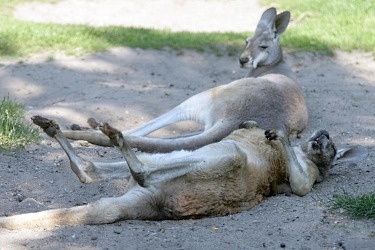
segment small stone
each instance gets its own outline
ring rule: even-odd
[[[21,202],[27,198],[21,194],[17,194],[16,197],[17,195],[17,199],[20,203]]]
[[[107,151],[97,150],[97,154],[101,157],[104,157],[106,155]]]

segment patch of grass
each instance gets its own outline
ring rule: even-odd
[[[326,50],[330,53],[331,50],[336,48],[349,51],[358,49],[375,52],[375,1],[371,0],[311,0],[307,1],[293,0],[260,0],[265,6],[273,5],[284,10],[289,10],[292,14],[292,18],[294,21],[294,26],[289,27],[283,39],[283,42],[287,47],[298,48],[305,50]]]
[[[333,209],[343,209],[351,218],[358,219],[375,219],[375,192],[368,193],[360,196],[349,195],[346,191],[344,194],[340,195],[334,199],[333,204]]]
[[[225,33],[215,32],[211,33],[205,32],[200,33],[184,32],[172,32],[169,30],[160,30],[140,28],[128,28],[117,26],[95,27],[84,25],[71,25],[49,24],[28,22],[14,19],[10,14],[17,4],[24,2],[24,0],[11,1],[9,0],[0,0],[0,21],[0,56],[24,56],[39,52],[52,52],[61,51],[68,54],[80,55],[95,52],[102,51],[115,46],[123,46],[145,48],[160,49],[167,47],[178,50],[187,48],[202,51],[207,49],[211,49],[217,54],[224,52],[232,54],[243,49],[245,37],[249,34],[241,33],[233,33],[229,32]]]
[[[116,46],[123,46],[144,48],[161,49],[165,47],[169,47],[177,50],[186,48],[201,51],[207,49],[211,49],[217,53],[223,50],[229,52],[237,49],[243,49],[244,41],[246,34],[236,33],[202,33],[180,32],[172,32],[168,30],[159,30],[139,28],[127,28],[115,26],[101,27],[92,27],[84,25],[70,25],[48,24],[32,23],[16,20],[6,16],[0,18],[0,56],[22,56],[43,51],[62,51],[68,54],[73,54],[77,55],[101,51]]]
[[[5,97],[0,104],[0,149],[5,150],[12,149],[16,149],[24,146],[30,143],[40,141],[39,131],[31,127],[31,125],[24,122],[24,109],[23,105],[9,99],[9,97]]]

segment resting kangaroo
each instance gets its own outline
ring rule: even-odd
[[[116,146],[126,159],[131,175],[127,191],[123,196],[114,198],[103,198],[98,201],[81,206],[32,213],[0,218],[0,227],[10,229],[44,227],[52,227],[62,225],[94,224],[111,223],[120,220],[132,219],[151,220],[195,218],[206,216],[220,216],[249,209],[268,196],[278,193],[289,192],[302,196],[309,192],[315,182],[320,182],[327,174],[331,166],[345,162],[353,162],[363,160],[368,154],[367,149],[359,147],[337,150],[328,132],[324,130],[317,131],[305,142],[301,146],[292,148],[285,133],[280,130],[264,130],[259,128],[255,122],[250,121],[242,124],[241,128],[233,132],[220,142],[214,143],[193,151],[176,151],[171,153],[155,154],[143,153],[136,155],[121,132],[104,123],[100,128],[110,139],[111,143]],[[55,138],[65,150],[70,159],[79,158],[55,122],[38,116],[32,119],[50,136]],[[94,174],[103,179],[116,176],[117,169],[107,172],[94,168],[80,169],[73,166],[72,170],[79,176],[81,171],[86,175]],[[122,164],[122,172],[125,172],[126,164]]]
[[[264,12],[252,37],[246,39],[246,48],[240,57],[240,63],[242,67],[250,69],[248,77],[204,91],[188,99],[168,112],[143,125],[128,131],[123,131],[123,135],[127,135],[127,141],[132,147],[144,152],[168,152],[183,149],[195,149],[211,143],[219,141],[229,134],[239,126],[238,121],[254,120],[264,129],[284,128],[288,135],[292,133],[300,133],[307,125],[308,115],[303,92],[290,69],[283,60],[280,42],[280,37],[287,27],[290,17],[290,12],[283,12],[277,15],[273,7]],[[163,127],[177,122],[191,120],[204,125],[204,130],[194,134],[186,135],[176,138],[152,138],[147,135]],[[82,139],[98,145],[111,146],[108,138],[98,131],[63,131],[66,137],[72,139]]]

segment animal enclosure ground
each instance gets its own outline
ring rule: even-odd
[[[375,143],[374,112],[375,64],[371,55],[358,52],[351,53],[337,52],[337,56],[333,58],[307,53],[286,53],[286,60],[291,65],[303,87],[310,113],[309,128],[302,133],[302,138],[321,128],[328,130],[340,146],[359,144],[368,147],[370,154],[367,160],[355,166],[351,165],[333,169],[326,181],[315,186],[314,190],[305,197],[281,196],[272,197],[249,211],[224,217],[182,221],[124,221],[111,225],[64,227],[48,230],[25,230],[13,231],[1,230],[0,239],[2,249],[58,248],[91,249],[120,248],[125,245],[130,249],[195,248],[223,249],[228,247],[240,249],[265,247],[274,248],[283,243],[292,248],[331,248],[341,246],[374,245],[374,223],[370,221],[353,221],[339,213],[331,213],[325,203],[344,190],[356,193],[375,191],[374,150]],[[188,51],[178,55],[172,51],[159,51],[116,48],[109,51],[81,58],[62,57],[50,62],[36,57],[22,64],[8,63],[2,66],[1,76],[4,81],[0,88],[1,95],[8,92],[19,101],[26,104],[27,118],[39,114],[56,119],[64,127],[74,122],[83,125],[88,117],[94,116],[103,121],[107,121],[120,129],[131,128],[168,110],[184,99],[205,89],[242,77],[246,72],[238,68],[237,57],[221,57]],[[77,205],[97,200],[101,197],[121,195],[126,187],[126,181],[119,180],[87,185],[81,184],[69,167],[69,161],[57,143],[44,135],[45,140],[38,144],[31,145],[17,154],[1,153],[0,195],[1,203],[1,215],[35,211]],[[95,147],[79,140],[73,143],[81,155],[103,161],[121,160],[120,155],[114,149]],[[190,125],[182,124],[163,131],[172,133],[190,129]],[[294,144],[302,139],[295,139]]]
[[[47,230],[21,230],[11,231],[0,229],[0,249],[250,249],[274,249],[284,245],[288,249],[371,249],[375,244],[375,226],[373,221],[348,219],[341,211],[330,212],[326,203],[344,191],[360,194],[375,191],[375,109],[375,63],[373,55],[361,52],[348,53],[339,51],[332,58],[312,53],[295,53],[290,51],[285,53],[287,63],[291,66],[303,88],[309,110],[309,126],[302,134],[302,139],[293,139],[293,143],[298,143],[317,129],[327,129],[339,146],[352,145],[363,145],[369,149],[370,155],[363,163],[333,169],[329,177],[322,183],[316,185],[312,192],[304,197],[282,195],[271,197],[249,211],[222,217],[175,221],[123,221],[110,225],[63,227]],[[123,48],[114,48],[109,51],[79,58],[58,55],[53,61],[42,55],[25,60],[22,64],[13,61],[2,61],[0,71],[0,100],[8,94],[26,105],[27,119],[34,115],[41,115],[55,119],[64,127],[74,123],[84,125],[87,118],[93,116],[102,121],[106,121],[120,129],[131,128],[163,113],[187,98],[206,89],[243,77],[247,71],[238,68],[238,57],[217,57],[208,53],[199,53],[186,50],[178,53],[167,49],[160,51]],[[123,180],[115,180],[87,185],[81,184],[69,167],[69,162],[63,151],[56,142],[44,136],[44,140],[15,154],[0,152],[0,216],[79,205],[105,197],[122,195],[127,183]],[[104,161],[121,160],[120,154],[113,149],[94,146],[81,141],[72,143],[83,157]],[[160,135],[192,130],[190,124],[181,124],[162,131]]]

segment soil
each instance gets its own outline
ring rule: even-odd
[[[327,129],[339,146],[360,145],[367,147],[370,153],[366,160],[358,164],[349,164],[334,168],[327,179],[314,187],[311,193],[303,197],[282,195],[271,197],[248,211],[228,216],[176,221],[122,221],[109,225],[62,227],[50,229],[19,230],[11,231],[0,229],[0,249],[213,249],[375,249],[375,226],[373,220],[351,220],[342,210],[330,211],[330,201],[344,192],[360,194],[375,191],[375,128],[375,60],[372,54],[358,51],[348,52],[339,51],[332,57],[313,53],[285,51],[285,58],[303,87],[309,110],[309,126],[301,135],[302,139],[294,138],[292,144],[299,143],[317,129]],[[231,56],[218,57],[207,52],[203,53],[187,50],[177,52],[166,49],[157,51],[121,47],[82,57],[55,55],[52,61],[48,54],[0,62],[0,99],[8,95],[25,104],[27,121],[33,115],[39,114],[56,120],[64,128],[73,123],[85,125],[87,118],[94,117],[101,121],[107,121],[115,127],[125,130],[136,126],[164,113],[187,98],[206,89],[243,77],[247,72],[239,68],[237,57]],[[43,135],[43,140],[17,152],[0,152],[0,216],[73,206],[95,201],[102,197],[117,196],[123,193],[127,184],[126,180],[115,180],[86,185],[81,183],[70,169],[67,157],[55,141]],[[120,154],[113,149],[96,146],[77,140],[72,143],[82,157],[99,161],[110,161],[121,160]],[[66,1],[97,6],[90,11],[100,10],[103,16],[110,14],[110,8],[117,12],[120,7],[107,2],[119,4],[126,1],[77,1]],[[162,130],[159,135],[180,133],[192,130],[191,124],[181,124]],[[220,1],[220,5],[228,3],[228,8],[246,1]],[[258,7],[251,10],[257,21],[263,9]],[[177,7],[187,1],[165,1]],[[63,2],[52,6],[57,10],[67,5]],[[45,12],[46,20],[52,16],[57,14]],[[214,1],[202,1],[211,7]],[[29,7],[31,17],[36,8]],[[40,3],[31,6],[50,6]],[[209,19],[210,11],[204,17]]]

